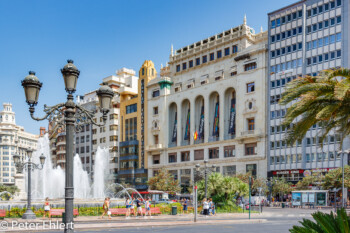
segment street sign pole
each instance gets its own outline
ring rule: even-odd
[[[249,177],[249,219],[251,219],[251,177]]]
[[[194,208],[195,206],[194,210],[195,214],[194,212],[194,222],[197,222],[197,211],[198,205],[197,207],[198,204],[197,197],[198,199],[197,194],[197,187],[195,184],[194,188],[195,196],[195,203]]]

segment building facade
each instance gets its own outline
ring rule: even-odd
[[[120,90],[120,95],[121,101],[120,110],[121,132],[120,136],[121,140],[120,145],[120,171],[118,177],[119,182],[131,184],[138,190],[143,190],[147,189],[147,166],[148,164],[146,148],[148,144],[148,128],[147,123],[149,107],[148,106],[148,91],[147,87],[149,82],[156,77],[156,71],[152,61],[145,61],[140,69],[138,82],[133,86],[124,88]]]
[[[210,165],[216,165],[216,171],[228,175],[250,172],[255,176],[266,177],[266,122],[267,112],[265,106],[267,95],[267,32],[255,33],[253,29],[246,24],[246,17],[243,24],[180,49],[175,52],[171,51],[169,66],[162,68],[161,72],[162,76],[151,80],[148,85],[148,142],[147,146],[148,160],[148,177],[154,176],[160,168],[166,168],[180,181],[182,192],[186,192],[194,177],[195,164],[204,165],[204,161],[208,160]]]
[[[114,98],[112,100],[112,107],[109,112],[106,122],[105,126],[100,127],[93,125],[93,156],[94,158],[98,147],[104,148],[108,148],[109,150],[110,161],[109,166],[109,183],[113,183],[117,182],[119,171],[119,158],[120,150],[119,152],[120,125],[119,121],[120,115],[120,104],[121,100],[120,93],[125,91],[127,89],[132,91],[130,92],[137,92],[137,81],[138,79],[135,75],[135,71],[131,69],[123,68],[116,71],[116,75],[112,75],[107,77],[103,79],[103,83],[107,83],[111,87],[115,94]],[[103,123],[102,114],[100,111],[97,111],[96,116],[96,120],[99,124]]]
[[[287,83],[298,77],[304,77],[305,75],[316,76],[319,71],[337,67],[344,67],[349,68],[349,11],[349,1],[343,0],[303,0],[268,14],[269,32],[269,99],[267,106],[269,114],[267,123],[269,144],[268,145],[268,165],[269,177],[285,177],[288,181],[296,182],[304,177],[304,172],[309,174],[315,170],[324,172],[341,166],[339,143],[340,136],[331,131],[322,148],[321,143],[318,139],[317,131],[322,128],[318,125],[314,125],[307,133],[303,140],[299,141],[293,146],[287,146],[284,140],[286,129],[281,124],[289,106],[280,106],[278,102]],[[345,140],[343,148],[348,149],[350,145],[349,140]]]
[[[0,184],[9,185],[15,185],[15,178],[14,180],[15,173],[15,166],[13,160],[13,155],[17,153],[23,158],[27,154],[26,150],[30,148],[35,150],[37,147],[37,141],[39,136],[24,131],[23,127],[16,125],[15,116],[15,112],[13,112],[11,103],[3,103],[3,109],[0,113],[0,159]]]

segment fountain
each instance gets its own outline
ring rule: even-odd
[[[2,197],[5,195],[5,194],[9,196],[9,198],[13,197],[13,196],[10,192],[6,191],[2,191],[1,193],[0,191],[0,199],[2,200],[6,200],[8,199]]]
[[[126,197],[132,198],[129,192],[133,192],[137,193],[137,197],[143,197],[134,188],[126,188],[120,184],[116,183],[111,184],[106,187],[106,179],[108,175],[109,157],[109,153],[108,149],[98,148],[96,153],[94,169],[94,182],[91,183],[87,172],[83,170],[83,166],[80,158],[77,153],[74,157],[74,203],[75,207],[84,206],[84,207],[91,206],[100,206],[104,198],[108,196],[114,199],[110,207],[124,205]],[[60,167],[53,168],[50,152],[48,135],[46,135],[38,140],[38,147],[33,153],[33,157],[32,158],[34,163],[39,163],[39,158],[42,153],[46,157],[46,161],[42,170],[36,170],[32,172],[32,205],[36,208],[43,208],[43,200],[47,197],[49,197],[52,208],[64,207],[65,171]],[[6,202],[0,201],[0,209],[9,209],[15,207],[22,208],[26,206],[25,198],[20,198],[16,195],[14,199],[11,194],[11,200]],[[25,183],[25,188],[27,185],[27,173],[23,172]]]

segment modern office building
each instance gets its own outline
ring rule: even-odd
[[[148,188],[147,183],[147,153],[146,149],[149,140],[148,135],[149,128],[147,124],[149,116],[148,114],[149,110],[148,103],[149,93],[147,87],[149,82],[156,77],[156,71],[152,61],[145,61],[140,69],[139,74],[138,82],[129,87],[127,86],[120,89],[120,116],[121,126],[120,136],[121,140],[120,144],[120,169],[118,177],[119,182],[127,183],[132,185],[139,190],[144,190]]]
[[[183,192],[187,192],[188,188],[192,182],[195,166],[198,162],[203,167],[204,161],[208,159],[210,166],[215,165],[217,171],[227,175],[250,172],[255,176],[266,177],[266,126],[267,112],[265,107],[267,98],[267,32],[255,33],[254,29],[248,26],[245,17],[243,24],[179,49],[175,53],[171,50],[169,65],[161,69],[162,76],[155,78],[148,83],[148,141],[146,149],[148,156],[148,176],[152,177],[162,168],[168,169],[180,182]]]
[[[39,136],[24,131],[24,127],[16,125],[15,114],[12,109],[12,103],[3,103],[3,109],[0,113],[0,177],[0,184],[10,185],[14,185],[15,167],[13,160],[13,155],[17,153],[23,158],[26,154],[26,150],[30,148],[32,149],[36,149]]]
[[[309,75],[315,76],[321,70],[339,67],[349,67],[349,40],[350,33],[349,26],[349,0],[302,0],[268,14],[269,54],[269,100],[267,104],[269,115],[267,124],[268,130],[268,177],[285,177],[288,181],[296,182],[307,174],[316,170],[326,172],[330,169],[340,167],[341,163],[340,156],[337,152],[342,149],[339,145],[340,136],[331,131],[322,148],[317,133],[322,128],[317,124],[311,128],[303,140],[297,142],[295,146],[287,146],[284,140],[286,129],[281,124],[289,106],[280,106],[278,102],[284,90],[286,84],[298,77]],[[344,148],[348,149],[350,145],[347,139],[344,144]]]

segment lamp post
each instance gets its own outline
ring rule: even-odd
[[[195,198],[194,196],[195,201],[194,212],[194,222],[197,222],[197,218],[198,202],[198,188],[197,186],[195,176],[194,179],[194,188]],[[199,172],[200,166],[201,165],[197,164],[195,166],[196,172]]]
[[[61,70],[65,85],[65,89],[68,94],[66,103],[61,103],[51,107],[44,105],[44,112],[47,114],[41,118],[34,117],[35,107],[38,102],[39,92],[42,86],[42,84],[35,75],[35,72],[30,71],[28,76],[22,81],[22,85],[24,88],[26,100],[29,106],[29,111],[32,119],[39,121],[47,119],[63,118],[58,123],[61,127],[65,127],[66,131],[66,156],[65,189],[65,217],[64,221],[65,225],[65,232],[74,232],[73,217],[73,203],[74,197],[73,174],[74,138],[74,131],[80,131],[83,125],[88,124],[94,124],[100,127],[104,126],[114,94],[113,90],[105,83],[96,91],[99,101],[100,112],[103,114],[103,124],[98,124],[93,120],[94,112],[88,110],[74,103],[74,99],[72,94],[76,91],[77,82],[80,72],[74,64],[72,60],[68,60],[68,62]]]
[[[36,164],[31,161],[32,157],[32,154],[33,150],[31,149],[27,149],[27,162],[24,161],[23,156],[21,160],[21,158],[19,154],[15,154],[14,153],[13,158],[16,168],[17,173],[22,173],[24,169],[27,170],[28,174],[28,179],[27,200],[27,209],[25,213],[23,214],[22,219],[36,219],[36,214],[32,211],[31,206],[31,172],[36,169],[40,170],[43,168],[45,161],[45,156],[42,154],[40,157],[40,164]]]
[[[343,208],[345,207],[345,203],[346,201],[344,199],[345,194],[344,189],[345,191],[344,178],[344,154],[349,154],[350,152],[350,150],[347,150],[343,151],[337,152],[341,154],[341,158],[342,174],[342,203],[341,201],[342,205],[342,209]]]
[[[204,160],[204,169],[205,185],[205,198],[207,198],[207,183],[208,173],[210,173],[214,170],[216,166],[214,165],[213,164],[210,168],[208,165],[208,160]],[[197,172],[201,171],[199,170],[200,166],[199,163],[198,165],[197,163],[196,168]],[[197,165],[199,166],[197,171]]]

